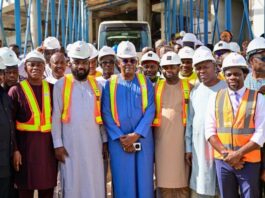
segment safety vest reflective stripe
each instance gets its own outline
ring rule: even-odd
[[[117,90],[117,86],[118,76],[116,75],[112,75],[110,81],[110,99],[112,116],[117,126],[120,126],[120,123],[117,108],[116,100]],[[148,93],[146,79],[144,75],[139,73],[137,74],[136,74],[138,81],[140,85],[141,92],[142,98],[142,112],[144,113],[148,105]]]
[[[92,76],[88,76],[88,81],[94,93],[94,100],[95,102],[94,113],[97,125],[98,124],[102,124],[103,122],[102,123],[101,110],[101,102],[100,97],[101,99],[101,93],[98,87],[98,85],[94,77]]]
[[[70,121],[70,112],[72,101],[72,91],[74,79],[72,75],[70,74],[71,75],[66,75],[65,78],[63,90],[63,111],[61,117],[62,122],[65,123],[69,123]],[[94,100],[95,104],[94,109],[95,120],[97,124],[102,124],[101,109],[101,101],[100,103],[101,94],[100,90],[96,81],[93,76],[88,76],[87,81],[88,79],[88,84],[89,84],[94,94]]]
[[[223,145],[227,148],[231,150],[237,150],[249,142],[255,130],[255,123],[254,118],[256,105],[257,93],[258,92],[247,89],[244,94],[240,105],[237,112],[236,116],[234,116],[233,111],[232,105],[230,101],[229,94],[227,89],[223,89],[218,92],[216,99],[215,110],[217,130],[217,135]],[[250,152],[243,156],[243,160],[247,162],[258,162],[261,160],[260,149],[255,150]],[[221,155],[216,151],[214,151],[214,156],[218,159],[222,159],[222,155]]]
[[[166,80],[164,79],[160,79],[157,84],[155,90],[155,95],[156,113],[155,118],[154,118],[152,126],[157,127],[161,125],[161,119],[162,101],[162,95],[164,88]],[[190,86],[187,80],[181,80],[182,99],[182,120],[183,126],[186,126],[187,117],[188,113],[188,107],[190,91]]]
[[[30,85],[27,80],[23,80],[25,81],[20,82],[21,87],[26,97],[31,113],[31,117],[28,122],[23,123],[16,121],[16,126],[17,130],[30,132],[34,132],[38,131],[43,132],[50,132],[51,130],[51,103],[50,90],[48,82],[44,80],[42,82],[42,112],[40,111],[37,100],[33,91]]]

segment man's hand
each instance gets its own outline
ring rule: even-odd
[[[131,153],[135,152],[135,149],[133,145],[132,145],[127,148],[123,147],[123,150],[126,152]]]
[[[185,159],[189,166],[192,166],[192,154],[190,151],[189,153],[185,153]]]
[[[68,153],[64,147],[58,147],[60,148],[56,148],[55,151],[55,156],[57,160],[63,163],[65,163],[65,158],[69,156]]]
[[[126,135],[125,135],[121,137],[120,136],[120,141],[123,147],[127,149],[133,145],[133,143],[135,143],[140,137],[141,136],[135,133],[131,133]]]
[[[22,165],[22,157],[19,151],[15,151],[13,154],[13,166],[16,172],[17,171],[18,173],[19,169],[19,166]]]
[[[235,165],[239,164],[240,161],[242,161],[242,157],[243,157],[240,152],[234,151],[229,151],[228,154],[224,159],[224,161],[230,165],[231,166],[237,166]]]
[[[242,160],[240,161],[238,162],[240,163],[235,164],[233,167],[237,170],[242,170],[240,169],[244,168],[244,163],[246,163]]]

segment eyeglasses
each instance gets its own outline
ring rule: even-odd
[[[130,62],[132,64],[134,64],[138,61],[135,59],[121,59],[123,63],[124,64],[128,64]]]
[[[263,62],[265,62],[265,56],[253,56]]]
[[[228,52],[230,51],[228,50],[219,50],[213,53],[215,54],[215,55],[219,57]]]
[[[112,60],[108,61],[102,61],[101,64],[105,65],[110,64],[112,64],[110,65],[114,64],[114,61]]]

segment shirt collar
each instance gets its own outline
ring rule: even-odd
[[[246,88],[244,85],[242,88],[236,91],[240,96],[241,97],[242,97],[246,90]],[[235,91],[232,90],[228,88],[228,91],[230,96],[235,94]]]

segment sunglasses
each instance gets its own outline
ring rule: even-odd
[[[135,59],[122,59],[123,64],[128,64],[130,62],[132,64],[134,64],[138,61]]]
[[[112,60],[110,61],[102,61],[101,64],[105,65],[110,64],[112,64],[110,65],[114,64],[114,61]]]
[[[263,62],[265,62],[265,56],[253,56]]]
[[[215,52],[215,56],[216,55],[219,57],[228,52],[230,51],[227,50],[219,50]]]

